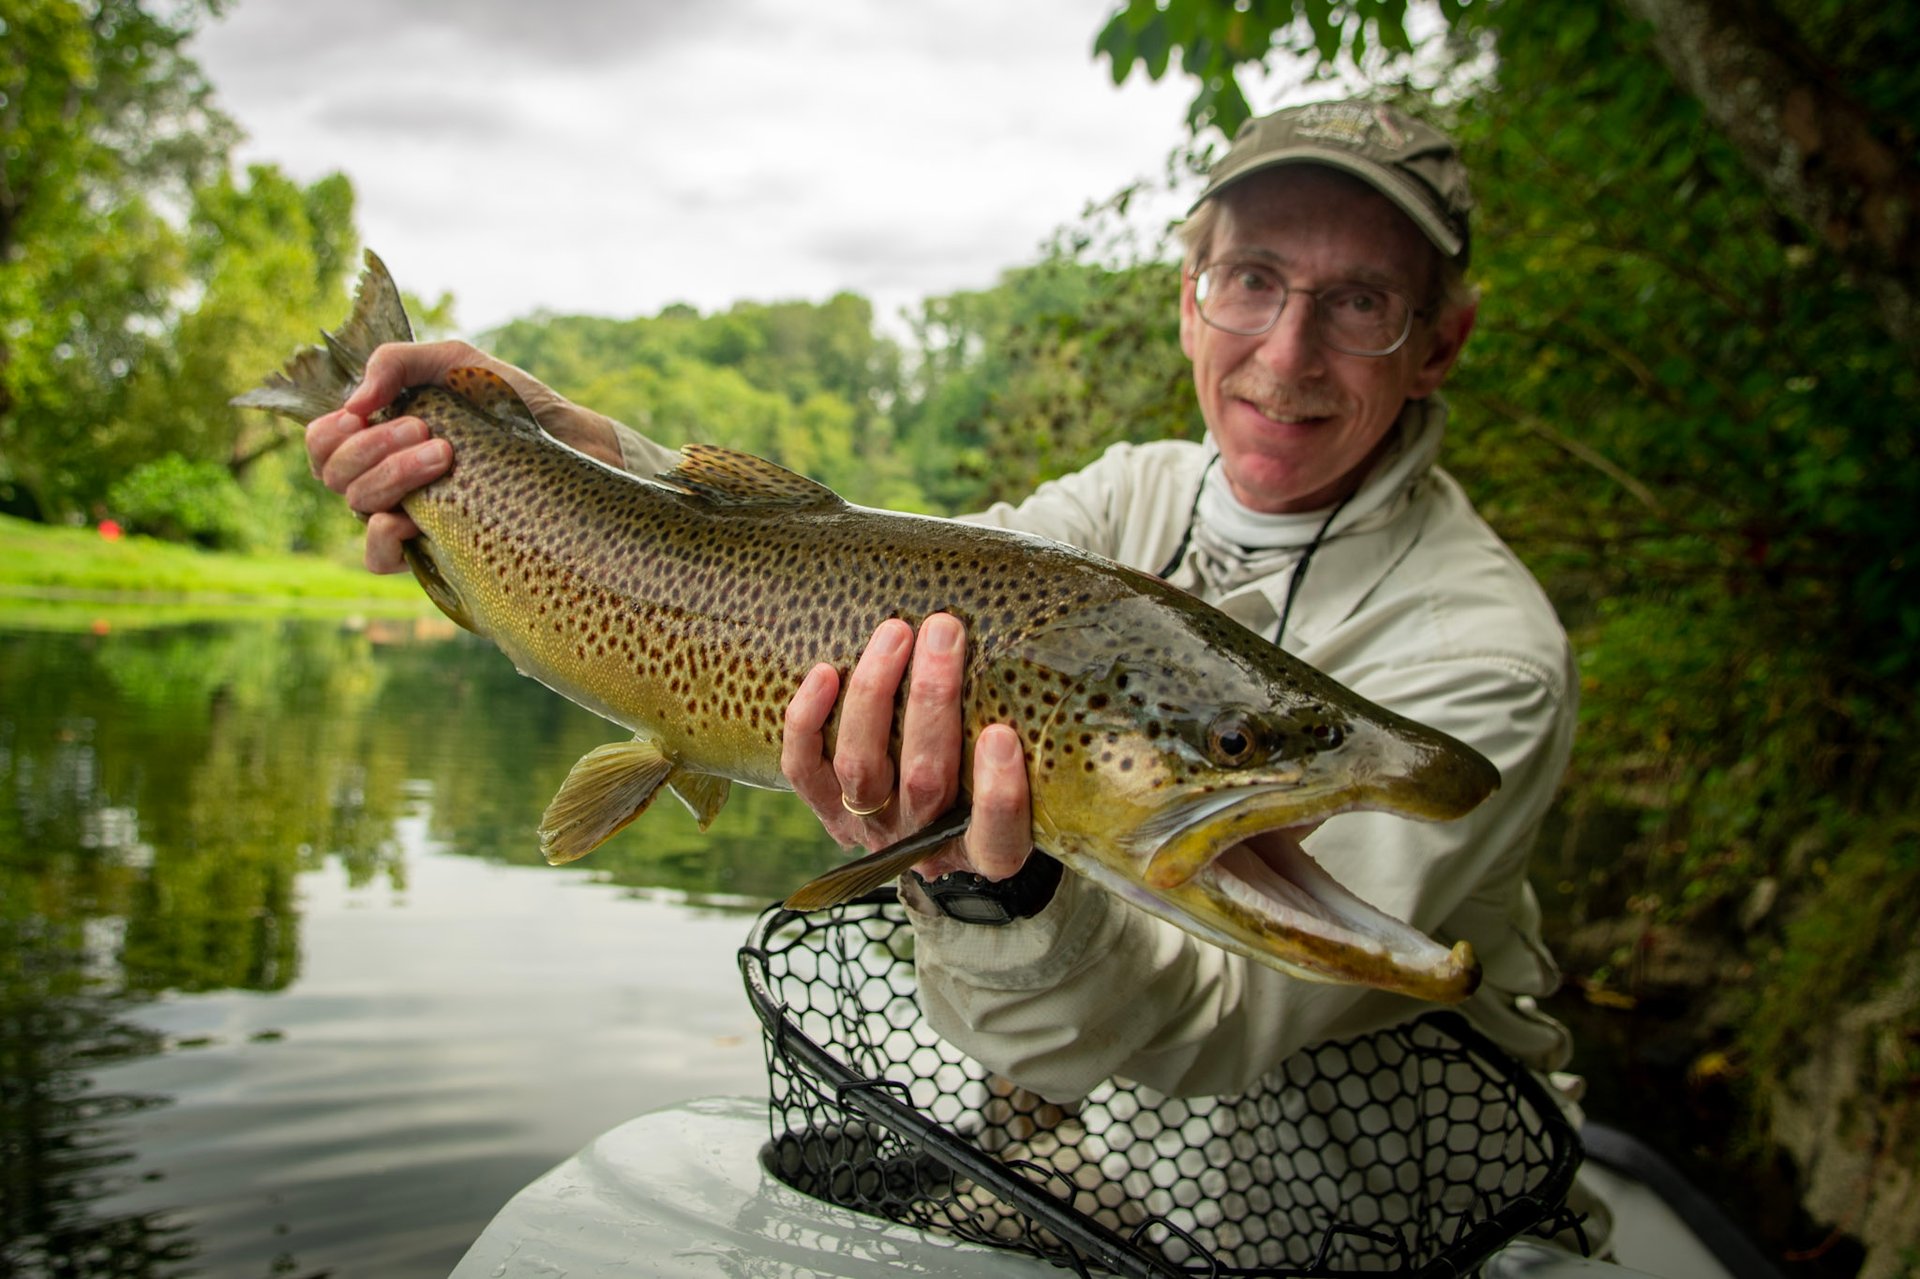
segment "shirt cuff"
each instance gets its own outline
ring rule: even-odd
[[[654,442],[622,423],[607,419],[612,429],[624,469],[631,473],[645,477],[652,477],[672,468],[678,460],[678,453]]]
[[[917,963],[964,974],[970,986],[1008,990],[1048,990],[1082,965],[1086,956],[1114,925],[1114,899],[1069,871],[1064,873],[1052,900],[1035,915],[990,928],[945,916],[927,897],[912,873],[902,876],[901,896],[916,934]]]

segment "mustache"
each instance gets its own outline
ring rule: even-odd
[[[1226,395],[1249,402],[1271,417],[1324,417],[1338,415],[1346,407],[1337,394],[1324,390],[1311,390],[1289,385],[1265,370],[1243,366],[1232,371],[1222,380],[1221,389]]]

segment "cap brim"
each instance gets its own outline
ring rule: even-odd
[[[1420,195],[1412,183],[1388,167],[1341,150],[1300,146],[1273,153],[1216,181],[1210,181],[1188,212],[1189,216],[1204,202],[1248,177],[1277,168],[1300,164],[1317,164],[1343,171],[1365,182],[1385,196],[1410,217],[1431,242],[1449,259],[1457,259],[1464,247],[1462,240]]]

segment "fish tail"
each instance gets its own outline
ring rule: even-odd
[[[323,332],[324,345],[304,348],[259,387],[229,401],[236,406],[262,408],[305,422],[340,408],[357,385],[374,350],[384,343],[413,341],[412,329],[398,289],[380,258],[369,249],[364,254],[366,267],[357,285],[352,312],[337,332]]]

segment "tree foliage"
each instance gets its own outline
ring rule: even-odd
[[[1460,124],[1480,163],[1486,316],[1455,394],[1463,409],[1454,462],[1500,527],[1541,571],[1579,641],[1585,706],[1568,807],[1595,832],[1627,816],[1637,833],[1624,848],[1589,847],[1574,874],[1584,912],[1624,911],[1738,934],[1760,972],[1738,1027],[1761,1106],[1832,1027],[1825,1019],[1898,978],[1920,921],[1920,868],[1887,853],[1912,842],[1915,660],[1920,632],[1909,559],[1920,516],[1920,461],[1906,432],[1886,430],[1915,403],[1915,372],[1878,320],[1873,298],[1844,282],[1831,251],[1773,212],[1763,190],[1703,124],[1698,106],[1648,67],[1645,29],[1597,5],[1576,29],[1514,21],[1502,30],[1502,89]],[[1776,887],[1781,905],[1749,936],[1737,924]],[[1857,891],[1868,865],[1877,888],[1870,907]],[[1913,1031],[1911,1021],[1887,1028],[1890,1043]]]
[[[958,293],[926,301],[914,324],[917,364],[895,417],[929,491],[945,510],[968,510],[996,500],[1019,500],[1041,482],[1070,471],[1118,440],[1158,436],[1197,436],[1199,427],[1177,338],[1178,269],[1151,259],[1116,264],[1085,260],[1084,246],[1061,242],[1041,264],[1007,271],[993,289]]]
[[[1095,42],[1095,53],[1109,59],[1115,84],[1122,83],[1136,64],[1153,80],[1164,77],[1178,52],[1182,70],[1198,84],[1188,112],[1188,124],[1196,134],[1211,128],[1230,138],[1253,113],[1239,76],[1282,59],[1293,60],[1322,75],[1365,61],[1371,52],[1405,55],[1414,49],[1407,27],[1410,0],[1249,0],[1245,3],[1223,3],[1218,0],[1127,0],[1104,25]],[[1441,0],[1439,10],[1448,21],[1457,20],[1469,0]]]
[[[1905,10],[1851,0],[1623,0],[1647,24],[1653,38],[1635,56],[1656,56],[1702,108],[1724,144],[1766,189],[1775,206],[1821,240],[1877,299],[1882,322],[1911,355],[1920,355],[1920,140],[1915,130],[1913,59],[1920,51],[1920,29]],[[1324,77],[1340,71],[1371,71],[1414,52],[1409,19],[1431,15],[1463,42],[1493,40],[1522,16],[1523,0],[1437,0],[1426,6],[1403,0],[1126,0],[1099,33],[1094,51],[1108,58],[1117,84],[1138,64],[1154,79],[1164,75],[1175,52],[1198,86],[1188,114],[1195,132],[1214,126],[1230,137],[1250,113],[1240,74],[1289,57]]]
[[[897,386],[899,349],[874,331],[870,303],[843,293],[825,302],[744,303],[707,317],[684,305],[671,306],[654,317],[625,320],[542,315],[510,324],[482,338],[483,345],[576,401],[634,427],[665,445],[709,440],[753,452],[831,485],[857,501],[903,509],[922,509],[927,502],[894,447],[888,412]]]
[[[66,509],[87,483],[82,475],[91,446],[84,423],[104,421],[118,406],[124,378],[153,349],[155,320],[166,313],[184,277],[184,247],[164,211],[185,205],[193,188],[221,167],[234,129],[211,103],[211,90],[181,47],[211,3],[145,6],[135,0],[5,0],[0,5],[0,326],[0,498],[10,507],[50,516]]]
[[[299,439],[298,427],[276,417],[232,407],[228,402],[345,314],[348,304],[345,282],[357,239],[352,221],[353,193],[345,177],[332,175],[303,188],[269,165],[255,165],[242,184],[229,172],[195,190],[187,225],[187,273],[196,288],[195,306],[172,316],[166,338],[129,377],[124,409],[104,423],[97,435],[101,465],[136,470],[177,457],[226,472],[233,487],[245,491],[245,518],[217,545],[277,547],[322,545],[346,527],[336,501],[310,481],[302,449],[286,447]]]
[[[351,187],[338,175],[301,188],[267,165],[236,179],[227,157],[238,132],[213,102],[212,89],[184,50],[197,25],[220,8],[219,0],[161,4],[146,0],[0,0],[0,354],[0,507],[50,520],[103,514],[110,490],[141,494],[135,525],[182,529],[223,545],[317,544],[350,527],[283,451],[292,434],[225,403],[345,309],[343,279],[355,246]],[[169,513],[152,505],[170,493],[183,504]]]

